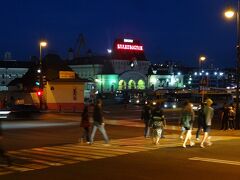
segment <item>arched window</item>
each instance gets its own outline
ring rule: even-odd
[[[136,82],[133,80],[129,80],[128,85],[128,89],[136,89]]]
[[[142,89],[141,90],[145,89],[145,82],[141,79],[139,80],[137,85],[138,89]]]
[[[126,89],[126,82],[124,80],[120,80],[119,83],[118,87],[120,87],[117,89],[122,90]]]

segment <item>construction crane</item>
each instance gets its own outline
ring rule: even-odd
[[[74,56],[75,58],[79,58],[81,54],[81,49],[85,48],[85,39],[82,33],[80,33],[77,39],[73,50],[74,50]]]

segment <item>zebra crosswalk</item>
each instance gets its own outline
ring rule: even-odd
[[[54,146],[50,146],[37,148],[25,149],[10,151],[8,153],[11,157],[13,161],[13,165],[8,167],[0,167],[0,176],[15,173],[44,169],[51,167],[62,166],[70,164],[75,164],[80,163],[86,161],[90,161],[98,159],[108,158],[125,155],[133,153],[155,150],[160,148],[173,147],[181,146],[182,142],[178,138],[178,134],[174,134],[170,135],[166,135],[166,139],[161,139],[160,145],[153,145],[150,139],[146,139],[142,137],[137,137],[121,139],[117,139],[111,140],[110,146],[104,146],[101,141],[97,141],[93,144],[89,145],[81,143],[70,144]],[[222,140],[226,140],[230,138],[214,137],[212,141]]]

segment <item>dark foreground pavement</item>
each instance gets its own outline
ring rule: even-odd
[[[188,147],[185,149],[181,147],[181,141],[177,139],[180,130],[167,130],[165,139],[162,139],[159,146],[151,144],[151,140],[142,138],[142,127],[134,126],[131,122],[130,126],[126,125],[106,125],[107,131],[111,139],[111,146],[104,146],[102,139],[98,132],[96,142],[91,146],[77,143],[78,136],[76,132],[80,133],[78,126],[74,125],[66,127],[56,127],[22,130],[10,130],[6,131],[6,136],[8,140],[7,144],[14,162],[13,167],[8,167],[0,168],[0,179],[7,180],[40,180],[44,179],[49,180],[56,179],[60,180],[83,179],[102,179],[107,180],[138,179],[142,180],[161,179],[184,179],[188,178],[201,179],[239,179],[240,175],[240,158],[239,153],[240,141],[238,137],[224,136],[220,133],[234,133],[231,131],[214,131],[213,141],[213,146],[202,149],[197,143],[195,147]],[[13,136],[19,134],[19,137]],[[7,171],[10,173],[4,175]]]

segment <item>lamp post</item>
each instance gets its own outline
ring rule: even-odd
[[[200,89],[202,94],[201,98],[201,102],[204,102],[204,92],[205,94],[204,90],[205,91],[204,85],[205,87],[205,82],[203,82],[204,80],[202,72],[203,68],[202,67],[202,63],[206,60],[206,56],[200,56],[199,59],[199,75],[201,75],[200,85]]]
[[[40,70],[40,88],[43,92],[43,78],[42,63],[42,48],[46,47],[47,46],[47,42],[45,41],[40,41],[39,45],[40,49],[39,60],[40,68],[39,66]],[[43,107],[43,93],[40,97],[40,108],[42,111]]]
[[[202,70],[202,64],[206,59],[206,57],[204,56],[200,56],[199,59],[199,69]]]
[[[237,85],[236,92],[236,127],[234,128],[239,129],[239,111],[239,85],[240,75],[239,77],[240,69],[240,21],[239,23],[240,17],[240,4],[239,0],[238,0],[237,9],[237,11],[236,11],[232,9],[227,9],[224,13],[225,17],[228,19],[232,19],[235,15],[236,13],[237,29],[237,43],[236,47],[237,51],[237,57],[236,78],[236,87]]]

